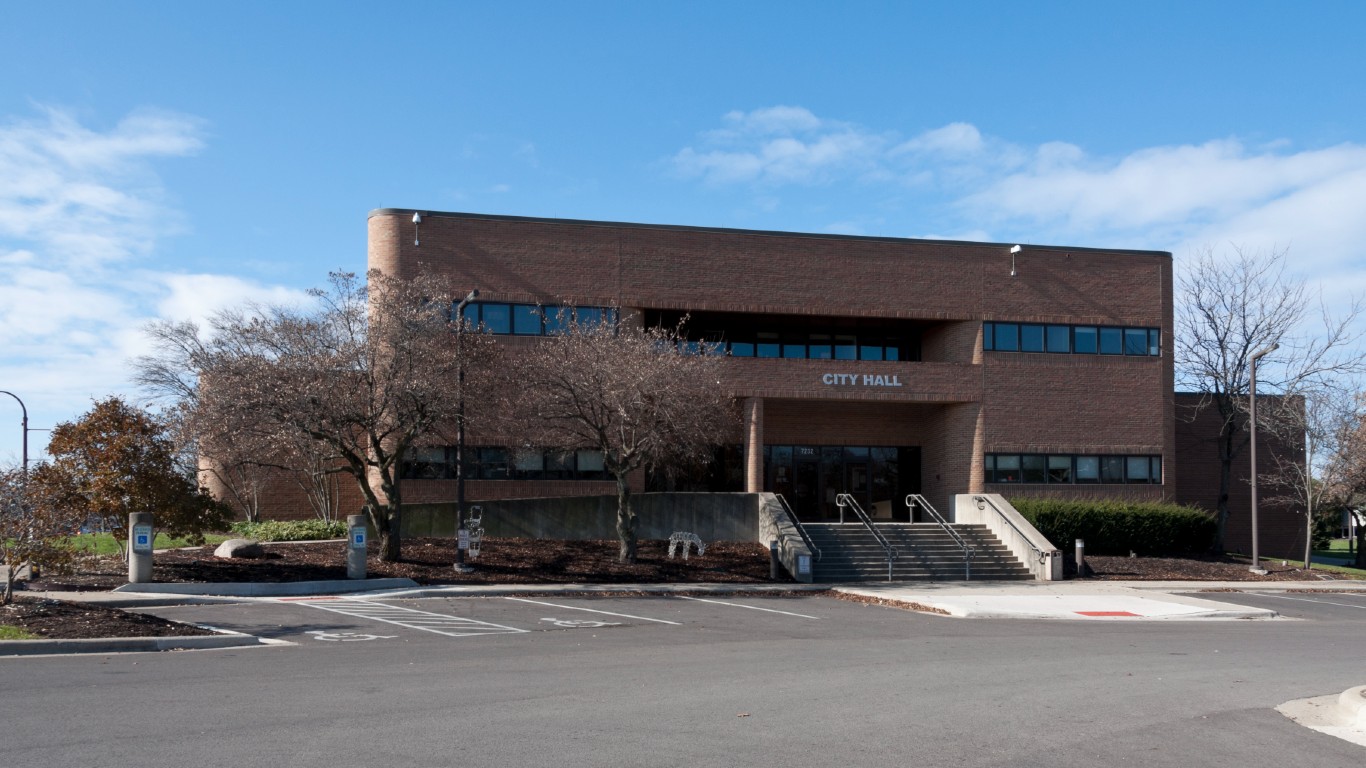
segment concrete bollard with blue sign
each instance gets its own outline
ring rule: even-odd
[[[128,532],[129,530],[128,582],[135,584],[152,582],[154,533],[153,528],[153,514],[148,512],[129,513]]]
[[[347,517],[348,529],[347,566],[347,576],[351,579],[366,579],[367,538],[366,515],[351,515]]]

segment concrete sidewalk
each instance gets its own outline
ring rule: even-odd
[[[961,618],[1139,621],[1150,620],[1245,619],[1277,619],[1280,615],[1275,611],[1220,602],[1213,592],[1210,598],[1199,598],[1173,593],[1178,592],[1265,590],[1269,587],[1261,582],[1171,582],[1065,581],[1061,582],[977,582],[861,585],[840,588],[846,593],[889,601]],[[1365,582],[1357,589],[1366,589]]]

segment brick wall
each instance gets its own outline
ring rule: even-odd
[[[1175,485],[1176,502],[1214,511],[1218,504],[1220,463],[1217,439],[1222,421],[1215,407],[1196,393],[1177,393],[1176,398],[1176,457],[1181,473]],[[1304,520],[1301,508],[1291,505],[1268,502],[1269,490],[1264,484],[1259,484],[1258,524],[1260,553],[1265,556],[1303,558]],[[1244,438],[1233,461],[1229,491],[1229,517],[1225,538],[1226,550],[1247,553],[1251,552],[1251,474],[1250,455]],[[1265,432],[1258,432],[1258,475],[1263,476],[1274,470],[1273,452],[1304,462],[1303,444],[1290,445]],[[1258,396],[1259,410],[1264,396]]]

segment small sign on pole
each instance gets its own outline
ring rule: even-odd
[[[470,537],[469,530],[465,528],[461,528],[458,532],[458,549],[463,550],[470,550]]]
[[[140,553],[151,553],[153,550],[153,539],[152,526],[148,524],[138,524],[133,526],[133,531],[132,538],[134,551]]]

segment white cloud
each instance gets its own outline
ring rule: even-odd
[[[1366,262],[1366,216],[1360,215],[1366,195],[1366,146],[1351,143],[1322,148],[1300,148],[1286,139],[1249,146],[1235,137],[1166,146],[1142,147],[1114,156],[1099,156],[1072,142],[1056,140],[1029,146],[984,134],[971,123],[956,122],[909,136],[823,118],[800,106],[778,106],[724,115],[719,128],[701,133],[697,142],[678,151],[670,160],[677,174],[713,185],[746,185],[763,198],[784,197],[783,185],[827,187],[821,194],[836,202],[854,189],[908,194],[899,211],[879,211],[879,219],[897,223],[908,231],[961,232],[964,239],[980,239],[989,232],[1009,240],[1171,250],[1179,259],[1199,246],[1233,243],[1252,248],[1291,247],[1291,264],[1312,279],[1340,281],[1343,270],[1360,272]],[[845,232],[865,213],[833,206],[827,228]]]
[[[228,276],[165,274],[138,265],[164,237],[183,229],[181,213],[164,202],[166,196],[151,160],[188,155],[203,148],[201,120],[158,110],[133,112],[105,131],[87,128],[65,111],[44,108],[38,118],[0,121],[0,325],[0,388],[15,392],[26,402],[32,428],[44,429],[88,410],[91,400],[117,392],[137,399],[130,383],[129,359],[147,350],[141,327],[153,317],[202,320],[214,310],[246,299],[290,304],[305,300],[303,293]],[[2,427],[13,401],[0,405],[0,462],[18,460],[20,435]],[[30,457],[40,458],[47,432],[31,433]]]
[[[724,116],[725,127],[703,134],[701,147],[684,147],[671,160],[672,167],[682,176],[696,178],[715,184],[754,182],[775,184],[794,183],[823,183],[858,169],[868,170],[875,167],[877,158],[886,150],[887,138],[846,123],[821,120],[804,108],[779,106],[747,112],[732,112]]]

